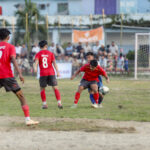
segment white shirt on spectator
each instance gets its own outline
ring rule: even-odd
[[[17,46],[16,49],[16,54],[20,55],[21,53],[22,46],[21,48],[21,46]]]
[[[33,47],[32,50],[33,53],[37,53],[41,50],[40,49],[37,45],[36,47]]]
[[[116,44],[113,46],[111,45],[109,49],[112,54],[115,54],[116,50],[118,53],[118,46]]]
[[[50,50],[53,54],[56,50],[56,46],[50,46],[49,48],[49,52]]]
[[[92,51],[92,49],[90,45],[86,46],[86,45],[82,48],[84,48],[85,53]]]
[[[99,49],[100,49],[101,46],[99,44],[98,46],[96,45],[94,46],[93,47],[93,53],[96,54],[97,54]]]

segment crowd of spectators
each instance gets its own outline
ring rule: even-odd
[[[69,42],[66,44],[68,45],[63,48],[61,45],[53,43],[48,47],[48,50],[54,53],[56,58],[57,63],[63,63],[65,62],[72,63],[73,73],[80,67],[86,63],[86,53],[89,52],[93,52],[95,56],[101,67],[102,67],[108,72],[112,72],[116,73],[118,72],[122,73],[126,72],[129,73],[128,66],[128,60],[124,54],[123,53],[123,49],[119,50],[117,45],[113,40],[111,44],[106,46],[102,45],[97,42],[93,44],[85,43],[84,44],[79,42],[77,45],[73,44]],[[16,46],[17,61],[21,70],[27,72],[25,73],[32,72],[33,74],[33,67],[34,57],[40,50],[40,49],[37,44],[33,45],[31,50],[29,54],[27,48],[24,44],[22,46],[18,44]]]

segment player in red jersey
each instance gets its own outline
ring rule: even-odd
[[[16,53],[15,48],[14,46],[8,43],[10,33],[9,30],[5,29],[0,29],[0,88],[3,87],[4,87],[7,92],[10,91],[15,92],[13,93],[17,96],[21,103],[22,109],[24,113],[25,117],[25,121],[26,125],[31,125],[40,123],[38,121],[34,121],[30,119],[29,111],[29,107],[28,106],[25,98],[20,87],[15,79],[11,69],[11,62],[12,62],[15,68],[19,75],[20,80],[24,83],[24,79],[16,61],[15,56],[16,58]]]
[[[55,75],[55,73],[54,69],[55,68],[57,75],[58,78],[60,76],[57,65],[55,59],[55,57],[53,53],[47,50],[48,47],[47,42],[48,41],[42,41],[38,43],[41,49],[41,51],[36,54],[35,59],[35,64],[34,69],[36,73],[37,71],[37,67],[39,63],[40,73],[40,81],[39,79],[41,92],[41,97],[43,104],[42,108],[47,110],[48,106],[46,102],[46,98],[45,89],[47,85],[52,86],[53,89],[58,103],[58,107],[59,109],[63,109],[63,107],[61,103],[61,98],[60,93],[58,89],[57,82]],[[54,68],[53,67],[54,65]]]
[[[94,93],[93,96],[95,100],[96,104],[98,104],[99,95],[98,91],[98,87],[97,82],[99,82],[99,78],[98,80],[99,75],[101,75],[105,77],[107,82],[109,82],[109,79],[106,72],[99,66],[96,60],[91,60],[89,64],[86,64],[80,68],[81,69],[77,71],[71,78],[72,81],[80,72],[85,72],[83,77],[81,81],[78,89],[75,95],[74,105],[70,108],[76,108],[77,106],[78,100],[79,102],[80,95],[83,90],[87,88],[90,88],[93,92]]]

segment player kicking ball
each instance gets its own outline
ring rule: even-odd
[[[101,75],[105,77],[107,82],[109,82],[109,79],[106,72],[99,66],[97,61],[95,60],[91,60],[89,64],[86,64],[80,68],[81,69],[77,71],[71,78],[72,81],[80,72],[84,72],[84,75],[81,81],[80,80],[80,84],[77,91],[75,95],[74,104],[71,108],[76,108],[80,97],[80,95],[84,89],[89,88],[90,88],[93,93],[94,101],[95,99],[96,104],[98,104],[99,96],[98,87],[97,82],[99,82],[98,78],[100,74]]]
[[[15,68],[19,75],[20,80],[24,83],[24,79],[16,61],[16,51],[14,46],[8,43],[10,33],[8,29],[2,29],[4,28],[0,29],[0,88],[3,87],[5,88],[6,92],[11,91],[17,96],[21,103],[21,106],[25,116],[25,121],[26,125],[34,125],[39,123],[38,121],[34,121],[30,119],[29,108],[29,107],[21,89],[18,84],[14,77],[14,76],[11,69],[11,62],[12,62]]]
[[[40,86],[40,92],[43,105],[42,106],[43,109],[47,109],[48,107],[46,100],[46,96],[45,89],[47,86],[47,85],[52,86],[53,89],[57,100],[58,106],[59,109],[63,109],[63,107],[61,103],[61,98],[60,93],[57,86],[57,82],[54,69],[56,70],[57,76],[58,77],[60,76],[57,65],[55,59],[55,57],[53,53],[47,50],[48,46],[47,41],[43,40],[44,41],[39,42],[40,50],[41,48],[40,52],[37,53],[35,57],[35,63],[34,68],[35,72],[37,72],[37,68],[39,63],[40,73],[40,80],[39,78]],[[54,67],[53,69],[53,65]]]

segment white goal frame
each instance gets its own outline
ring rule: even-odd
[[[137,63],[138,59],[137,61],[138,57],[138,36],[141,35],[148,35],[150,37],[150,32],[148,33],[135,33],[135,60],[134,73],[134,79],[137,80],[138,79],[137,74]],[[150,39],[149,37],[149,41],[150,42]],[[149,45],[150,45],[150,43],[149,42]]]

